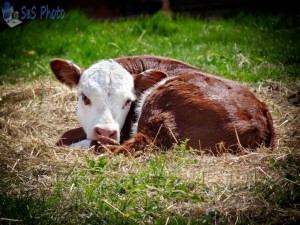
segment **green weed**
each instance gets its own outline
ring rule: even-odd
[[[165,156],[148,156],[147,164],[133,164],[131,169],[122,175],[122,169],[117,161],[112,162],[106,159],[106,154],[96,159],[90,159],[86,156],[87,168],[80,170],[78,174],[74,174],[70,180],[59,181],[51,201],[53,203],[52,210],[59,212],[55,207],[63,207],[64,211],[68,211],[74,221],[76,220],[82,223],[88,223],[88,221],[104,221],[109,224],[146,224],[155,221],[162,221],[158,218],[167,218],[171,215],[168,208],[174,204],[183,202],[199,204],[205,202],[204,195],[206,188],[202,181],[187,181],[176,175],[174,171],[166,161]],[[170,221],[185,220],[173,213],[174,218]],[[57,218],[69,220],[64,215]],[[68,195],[68,201],[65,201],[64,196]],[[75,213],[80,210],[80,214]]]

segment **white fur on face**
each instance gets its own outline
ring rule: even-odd
[[[112,60],[103,60],[93,65],[82,74],[77,87],[79,94],[77,113],[79,121],[86,133],[88,139],[97,140],[96,136],[94,134],[94,128],[97,127],[108,130],[113,130],[117,132],[116,140],[120,141],[120,131],[122,128],[130,108],[130,102],[135,100],[134,87],[134,81],[132,75],[119,64]],[[90,104],[86,104],[83,100],[82,95],[85,95],[90,100]]]

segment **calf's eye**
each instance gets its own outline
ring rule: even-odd
[[[85,105],[90,105],[91,103],[90,99],[84,94],[82,94],[82,99]]]
[[[131,105],[132,101],[131,99],[128,99],[125,103],[123,107],[121,108],[123,109]]]

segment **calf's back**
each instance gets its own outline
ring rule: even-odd
[[[137,132],[149,137],[149,140],[154,140],[155,136],[156,145],[160,146],[171,147],[174,142],[189,139],[188,145],[194,148],[200,148],[217,154],[227,150],[235,152],[241,147],[254,149],[263,144],[268,147],[272,146],[274,141],[274,130],[271,116],[265,104],[261,102],[247,89],[233,82],[210,78],[197,73],[192,74],[187,74],[171,78],[164,83],[154,88],[148,95],[144,97],[140,113]]]

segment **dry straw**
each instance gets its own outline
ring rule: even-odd
[[[31,83],[0,86],[0,166],[1,176],[8,180],[18,179],[15,189],[0,187],[2,193],[15,195],[24,191],[31,191],[36,196],[50,194],[57,177],[78,169],[85,167],[84,155],[88,154],[92,157],[98,157],[91,151],[85,151],[55,146],[56,141],[63,132],[71,128],[77,127],[78,123],[75,115],[77,98],[75,93],[57,82],[46,79],[42,79]],[[241,187],[253,186],[257,182],[270,180],[281,182],[284,178],[285,171],[270,166],[270,158],[277,163],[286,160],[287,155],[292,154],[294,158],[300,159],[300,108],[288,102],[287,97],[300,90],[300,81],[287,84],[270,81],[266,81],[251,88],[261,100],[267,103],[274,119],[276,134],[276,143],[273,150],[262,147],[255,152],[249,152],[245,149],[243,154],[237,155],[225,154],[219,157],[204,155],[187,154],[181,159],[182,165],[178,165],[174,162],[166,168],[171,170],[180,166],[181,170],[177,175],[186,180],[203,180],[207,188],[206,198],[212,200],[203,204],[181,203],[172,204],[167,208],[190,218],[196,218],[201,214],[210,213],[214,210],[224,213],[233,223],[241,217],[254,216],[263,207],[272,214],[273,209],[282,219],[292,215],[299,219],[299,211],[293,209],[283,211],[271,205],[246,189]],[[147,163],[146,156],[135,159],[129,159],[123,156],[112,156],[110,160],[119,160],[124,167],[118,172],[125,174],[133,170],[135,163]],[[196,159],[198,163],[188,164],[190,159]],[[169,154],[173,158],[175,152],[171,150]]]

